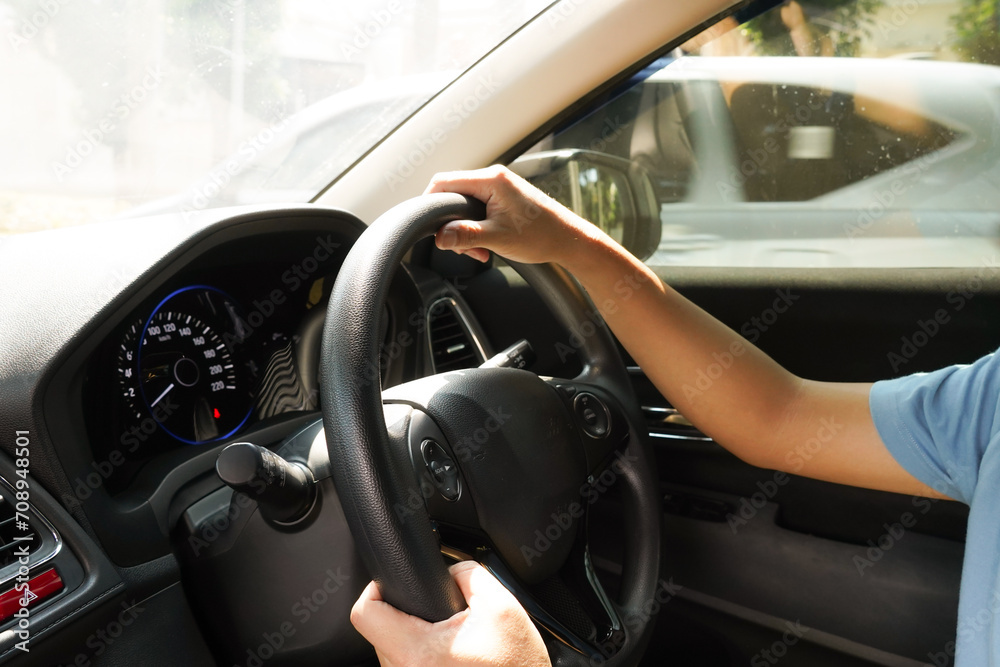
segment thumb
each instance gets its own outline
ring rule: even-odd
[[[439,229],[434,237],[437,248],[444,250],[452,250],[461,254],[466,254],[484,262],[489,259],[489,252],[487,248],[489,243],[489,233],[482,223],[477,221],[460,220],[448,222]]]
[[[482,247],[484,242],[485,230],[480,222],[466,220],[450,221],[442,226],[436,234],[436,246],[441,249],[458,251],[476,247]]]
[[[470,607],[487,608],[497,610],[521,607],[516,599],[487,569],[474,561],[464,561],[451,566],[449,570]]]
[[[410,645],[415,642],[430,624],[423,620],[405,613],[383,601],[376,583],[372,580],[351,609],[350,620],[361,635],[377,648],[389,652],[390,663],[397,659],[398,647]]]

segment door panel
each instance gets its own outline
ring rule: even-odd
[[[633,368],[634,385],[650,419],[664,504],[664,578],[681,585],[687,624],[703,617],[730,619],[736,658],[720,657],[718,664],[743,664],[772,641],[766,623],[757,625],[759,644],[748,643],[735,609],[798,623],[840,646],[843,662],[808,662],[804,648],[815,641],[806,633],[782,664],[912,664],[944,659],[954,637],[967,508],[962,504],[873,491],[781,474],[747,465],[690,426],[662,422],[667,403],[637,368]],[[788,369],[811,380],[869,381],[971,361],[993,350],[1000,339],[1000,281],[984,269],[926,270],[731,270],[677,268],[660,271],[661,278],[762,348]],[[522,337],[549,351],[569,335],[559,330],[531,290],[507,270],[493,269],[470,282],[463,294],[499,349]],[[603,537],[595,548],[597,561],[611,574],[626,555],[618,553],[613,500],[598,504],[594,529]],[[692,635],[677,637],[670,627],[660,627],[657,650],[681,652]],[[550,364],[540,372],[572,374],[572,359],[561,367]],[[784,313],[768,312],[781,297],[790,303]],[[702,607],[708,599],[722,601],[709,610]],[[948,318],[934,318],[943,309]]]

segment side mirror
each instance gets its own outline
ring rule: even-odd
[[[640,259],[646,259],[658,249],[661,231],[659,208],[650,178],[644,168],[630,160],[595,151],[579,149],[566,149],[525,154],[509,165],[512,170],[585,219],[593,223]]]

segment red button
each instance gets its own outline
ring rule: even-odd
[[[0,595],[0,623],[14,616],[17,611],[24,607],[30,607],[63,589],[63,583],[56,570],[52,568],[31,579],[19,591],[16,587]],[[21,604],[24,600],[28,600],[25,604]]]

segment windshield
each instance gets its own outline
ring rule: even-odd
[[[100,219],[273,201],[308,201],[457,75],[544,8],[552,0],[283,0],[164,0],[139,3],[116,0],[87,4],[60,0],[0,0],[0,23],[6,36],[0,59],[0,79],[5,99],[0,114],[0,234],[82,224]]]

